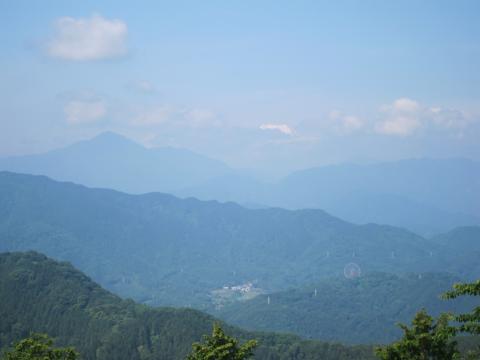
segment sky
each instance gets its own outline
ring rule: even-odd
[[[313,166],[343,162],[374,162],[416,157],[463,157],[480,160],[480,1],[318,1],[109,1],[52,1],[0,0],[0,157],[45,152],[108,131],[114,131],[150,147],[167,146],[186,148],[223,161],[236,168],[276,174]]]

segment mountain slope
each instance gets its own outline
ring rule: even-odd
[[[279,209],[249,210],[232,203],[204,202],[193,199],[182,200],[169,195],[154,193],[142,195],[129,195],[109,190],[91,189],[69,183],[56,182],[44,177],[0,172],[0,251],[38,250],[58,259],[69,261],[107,288],[119,294],[152,304],[209,306],[211,291],[228,284],[233,285],[253,281],[258,287],[270,292],[314,282],[322,278],[342,274],[344,266],[352,261],[358,263],[364,272],[375,271],[397,272],[435,270],[437,250],[431,242],[405,230],[386,226],[370,225],[358,226],[345,222],[319,210],[290,211]]]
[[[438,257],[439,265],[443,267],[444,271],[448,271],[460,274],[464,278],[475,280],[480,276],[480,251],[480,226],[472,226],[468,227],[459,227],[447,233],[438,235],[431,240],[442,248],[442,250]],[[457,260],[453,262],[449,261],[453,255]],[[466,268],[464,264],[470,264]]]
[[[295,172],[275,183],[263,183],[230,168],[223,163],[194,153],[184,149],[164,148],[147,149],[136,143],[116,134],[107,132],[89,140],[43,154],[18,157],[0,158],[0,170],[42,175],[94,187],[109,188],[130,193],[167,192],[183,197],[196,197],[203,200],[233,201],[242,204],[255,204],[267,207],[275,206],[292,209],[311,208],[323,209],[344,219],[358,224],[375,223],[404,227],[427,237],[450,230],[457,226],[480,225],[480,163],[464,159],[410,159],[393,162],[365,165],[345,164],[313,168]]]
[[[182,359],[190,351],[192,342],[201,340],[202,334],[210,333],[214,318],[191,309],[152,308],[136,304],[129,300],[123,300],[105,291],[87,277],[73,268],[70,264],[55,262],[38,253],[8,253],[0,254],[0,345],[0,350],[13,342],[34,332],[46,332],[55,337],[59,345],[73,345],[81,353],[82,359],[91,360]],[[368,347],[348,347],[326,343],[301,341],[298,337],[263,333],[250,333],[224,325],[227,331],[240,339],[257,338],[260,343],[255,355],[257,359],[372,359],[372,349]]]
[[[142,193],[156,191],[162,191],[167,192],[201,183],[211,178],[231,173],[230,169],[222,163],[183,149],[167,148],[158,148],[148,149],[134,142],[114,133],[106,132],[90,140],[79,142],[65,148],[52,151],[44,154],[0,159],[0,169],[25,173],[44,175],[60,180],[72,181],[89,186],[108,188],[134,193]]]
[[[282,204],[293,208],[302,207],[320,207],[355,222],[368,221],[406,226],[420,226],[422,221],[426,224],[431,223],[435,216],[441,216],[437,224],[441,232],[449,229],[441,226],[444,220],[450,221],[446,226],[460,225],[479,224],[480,214],[480,163],[464,159],[412,159],[394,162],[366,165],[353,165],[349,164],[315,168],[294,173],[281,181],[279,185],[281,193],[286,194]],[[369,199],[373,200],[370,211],[365,215],[365,204]],[[409,211],[414,211],[413,216],[406,220]],[[417,217],[422,213],[429,217],[422,219]],[[399,222],[393,223],[397,217]],[[414,210],[419,207],[422,211]],[[395,213],[394,217],[389,213]]]
[[[251,300],[236,302],[212,312],[226,321],[248,329],[290,332],[306,337],[353,343],[385,343],[393,341],[401,335],[400,329],[396,326],[397,322],[409,323],[418,309],[425,308],[434,315],[448,311],[461,312],[470,311],[475,303],[475,299],[463,299],[457,302],[440,300],[440,295],[451,288],[454,283],[460,281],[457,277],[444,273],[411,274],[399,276],[382,273],[371,273],[355,279],[336,278],[325,280],[307,287],[259,296]]]
[[[346,164],[313,168],[295,172],[273,184],[263,184],[248,178],[235,176],[211,179],[202,184],[175,192],[181,196],[193,196],[206,200],[213,199],[246,203],[251,202],[291,209],[312,208],[319,208],[354,223],[376,223],[404,227],[425,236],[446,232],[458,226],[473,225],[480,225],[480,163],[465,159],[411,159],[395,162],[366,165]]]

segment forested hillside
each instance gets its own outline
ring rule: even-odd
[[[440,264],[446,272],[447,271],[459,274],[464,278],[475,280],[480,278],[480,253],[480,226],[459,227],[447,233],[436,236],[432,240],[436,245],[441,247],[442,251],[439,257]],[[457,261],[449,261],[453,257]]]
[[[58,345],[72,345],[81,353],[82,359],[115,360],[156,359],[176,360],[184,358],[191,349],[191,344],[201,339],[202,334],[210,333],[214,318],[193,309],[153,308],[137,304],[130,300],[124,300],[106,291],[67,263],[54,261],[41,254],[33,252],[0,254],[0,338],[0,349],[8,347],[12,342],[27,336],[32,332],[46,332],[55,338]],[[260,344],[255,354],[255,359],[372,359],[372,350],[370,346],[351,347],[312,341],[304,341],[294,336],[247,332],[225,325],[226,331],[241,339],[257,338]]]
[[[279,209],[250,210],[232,203],[204,202],[193,199],[182,200],[169,195],[154,193],[142,195],[129,195],[110,190],[91,189],[69,183],[56,182],[44,177],[1,172],[0,180],[0,251],[37,250],[57,259],[69,261],[107,288],[121,295],[152,304],[206,306],[211,304],[211,292],[226,285],[236,285],[251,282],[264,291],[270,292],[309,284],[327,277],[341,275],[346,264],[356,262],[364,273],[369,271],[402,272],[435,270],[442,267],[440,253],[442,246],[402,229],[371,224],[362,226],[354,225],[334,217],[320,210],[306,210],[290,211]],[[469,270],[469,264],[461,263],[465,268]]]
[[[462,312],[471,309],[475,303],[475,299],[461,299],[461,301],[445,301],[440,299],[440,295],[451,288],[458,278],[446,273],[409,274],[400,276],[382,273],[372,273],[358,278],[346,279],[342,277],[325,280],[307,287],[259,296],[251,300],[235,302],[213,312],[228,322],[249,329],[291,332],[310,338],[353,343],[384,343],[393,341],[402,333],[396,324],[399,322],[408,323],[417,311],[422,308],[435,315],[446,311]]]

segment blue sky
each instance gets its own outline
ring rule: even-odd
[[[0,1],[0,156],[41,152],[69,144],[107,130],[116,131],[149,146],[171,146],[184,147],[223,160],[236,167],[278,172],[322,164],[349,161],[378,161],[414,157],[466,157],[480,160],[480,3],[476,1],[203,1],[150,2],[92,1]]]

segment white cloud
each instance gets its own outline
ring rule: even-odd
[[[414,100],[406,98],[401,98],[396,100],[390,105],[381,106],[381,111],[383,114],[383,119],[375,125],[375,132],[386,135],[407,136],[412,134],[422,126],[421,116],[422,110],[418,102]]]
[[[64,112],[68,123],[73,124],[91,123],[99,120],[105,116],[107,112],[106,105],[102,100],[82,101],[84,100],[72,100],[67,103],[64,108]]]
[[[423,106],[414,100],[406,98],[396,99],[391,105],[381,106],[382,120],[376,123],[375,130],[378,133],[387,135],[408,136],[423,128],[434,128],[446,130],[452,129],[461,130],[470,124],[471,120],[468,116],[459,110],[451,109],[446,109],[439,107],[427,107]]]
[[[432,122],[437,126],[446,129],[462,129],[468,126],[473,120],[461,111],[454,109],[449,109],[437,107],[433,107],[427,110]]]
[[[415,101],[411,99],[407,98],[402,98],[395,100],[391,106],[391,108],[395,111],[400,112],[411,113],[415,113],[419,111],[420,109],[420,105]]]
[[[363,127],[364,124],[362,120],[359,118],[355,116],[345,116],[343,119],[343,125],[345,129],[350,131],[357,130]]]
[[[402,116],[395,116],[377,124],[375,128],[376,132],[387,135],[391,135],[406,136],[411,134],[421,126],[420,120],[416,117]]]
[[[83,61],[105,59],[118,57],[126,54],[127,50],[126,42],[127,32],[127,26],[123,21],[116,19],[110,20],[106,19],[99,15],[93,15],[89,18],[81,18],[77,19],[70,17],[63,17],[56,20],[55,25],[55,33],[52,39],[48,42],[47,47],[48,54],[53,57],[69,60],[78,61]]]
[[[335,129],[340,132],[349,133],[360,129],[364,127],[364,121],[357,116],[349,115],[345,115],[339,111],[334,110],[329,113],[329,119],[333,121]]]
[[[293,135],[295,131],[286,124],[276,124],[266,123],[268,124],[263,124],[258,127],[262,130],[272,130],[279,131],[284,134],[289,135]]]

